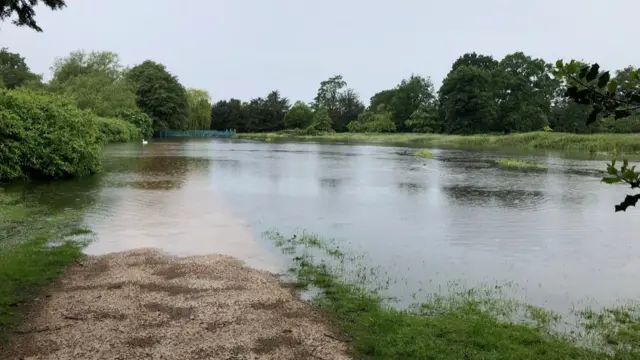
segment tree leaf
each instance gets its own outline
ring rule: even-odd
[[[580,69],[579,68],[579,64],[573,60],[571,60],[571,62],[564,67],[565,71],[569,74],[573,75],[578,73]]]
[[[596,62],[596,64],[593,64],[590,69],[586,76],[587,83],[588,82],[595,80],[599,72],[599,66]]]
[[[626,169],[623,173],[623,177],[628,180],[633,181],[637,179],[638,175],[636,172],[630,169]]]
[[[609,184],[611,184],[620,183],[622,180],[620,178],[616,177],[604,177],[602,180],[602,182]]]
[[[586,65],[582,67],[581,66],[580,71],[578,77],[581,78],[585,78],[587,74],[589,71],[590,67],[587,65]]]
[[[618,84],[617,80],[615,79],[614,79],[610,81],[607,88],[609,93],[611,94],[615,94],[617,92]]]
[[[610,73],[607,71],[606,71],[599,76],[598,81],[598,87],[600,88],[604,88],[608,83],[610,79]]]

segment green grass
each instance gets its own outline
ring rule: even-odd
[[[512,159],[502,159],[497,161],[497,162],[500,167],[511,168],[517,168],[521,169],[526,168],[541,168],[543,169],[548,167],[548,165],[544,163],[532,162],[520,160]]]
[[[554,326],[562,317],[551,312],[512,300],[496,298],[482,291],[465,291],[447,295],[433,295],[425,302],[415,305],[407,310],[399,310],[367,285],[372,279],[365,281],[356,280],[344,269],[357,268],[356,273],[369,273],[357,264],[350,263],[353,259],[314,235],[304,234],[291,238],[285,237],[276,232],[266,233],[286,255],[291,256],[294,266],[289,270],[300,289],[316,288],[321,292],[312,302],[330,318],[338,336],[347,342],[352,356],[361,359],[491,359],[495,360],[530,359],[564,360],[569,359],[637,359],[640,355],[640,344],[633,345],[637,338],[624,332],[616,337],[617,345],[611,346],[610,342],[584,341],[579,345],[578,339],[554,330]],[[604,339],[607,335],[594,329],[593,339]],[[513,320],[518,313],[526,319],[518,321]],[[636,319],[629,324],[639,324]]]
[[[422,149],[413,153],[414,156],[424,158],[432,158],[432,154],[427,150],[426,149]]]
[[[500,148],[552,150],[611,153],[615,149],[620,154],[640,154],[640,136],[633,134],[578,134],[547,132],[534,132],[505,135],[456,135],[409,133],[385,134],[351,133],[329,133],[321,135],[299,135],[294,132],[285,132],[275,133],[254,133],[236,134],[235,138],[260,140],[271,139],[268,141],[283,140],[304,140],[336,142],[382,143],[445,147],[472,148],[484,148],[493,149]]]
[[[4,192],[0,188],[0,345],[4,342],[21,322],[24,312],[28,308],[30,301],[36,297],[62,273],[66,267],[82,256],[82,248],[88,239],[81,237],[90,233],[88,229],[76,227],[80,218],[78,210],[55,211],[33,204],[28,204],[22,199]]]

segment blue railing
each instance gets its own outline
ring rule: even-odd
[[[167,137],[229,137],[235,135],[236,131],[232,129],[228,129],[223,131],[213,130],[196,130],[176,131],[172,130],[168,131],[160,131],[155,133],[154,137],[164,138]]]

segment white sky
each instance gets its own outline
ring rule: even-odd
[[[431,77],[438,88],[453,61],[466,52],[489,54],[499,59],[508,53],[518,51],[553,62],[559,58],[573,58],[600,63],[605,69],[615,69],[630,65],[640,65],[640,49],[635,45],[640,33],[637,19],[640,9],[639,0],[396,0],[392,1],[368,0],[181,0],[67,0],[67,8],[55,12],[39,7],[35,16],[44,33],[3,23],[0,29],[0,45],[24,56],[33,71],[49,77],[49,68],[54,59],[78,49],[114,51],[120,55],[123,62],[131,65],[150,59],[165,64],[185,86],[207,89],[215,100],[233,97],[247,100],[277,89],[292,100],[312,100],[320,82],[335,74],[342,74],[348,85],[356,90],[365,102],[376,92],[394,86],[412,73]]]

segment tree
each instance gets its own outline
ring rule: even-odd
[[[552,77],[550,64],[541,59],[534,59],[521,52],[506,55],[493,70],[493,74],[495,81],[495,91],[499,105],[498,123],[494,124],[492,130],[511,129],[522,132],[542,130],[548,123],[551,110],[551,101],[557,88],[560,84],[558,80]]]
[[[412,113],[408,120],[405,121],[405,127],[413,132],[426,133],[430,133],[438,131],[438,122],[437,124],[438,116],[437,107],[432,104],[423,104],[416,110]]]
[[[391,132],[396,131],[396,126],[392,119],[392,114],[385,105],[379,105],[375,112],[370,109],[365,110],[357,119],[349,123],[347,126],[350,132],[362,132],[360,131],[376,133]]]
[[[52,91],[63,94],[74,99],[78,107],[82,109],[90,109],[99,116],[106,117],[112,117],[124,111],[137,111],[136,96],[134,87],[124,76],[124,68],[120,63],[118,54],[106,51],[88,53],[83,51],[73,51],[69,56],[56,59],[52,68],[53,76],[49,86]]]
[[[321,82],[316,96],[312,104],[312,108],[316,111],[321,108],[324,108],[333,123],[340,121],[339,116],[340,118],[339,98],[342,90],[347,84],[341,75],[336,75],[326,80]]]
[[[491,69],[465,65],[456,68],[450,72],[444,80],[439,92],[440,113],[444,116],[441,120],[444,131],[450,133],[469,134],[490,132],[495,125],[498,114],[498,106],[495,94],[495,84]]]
[[[70,53],[67,57],[61,58],[56,58],[51,68],[53,74],[52,81],[52,86],[64,86],[67,81],[80,76],[98,73],[115,80],[123,78],[125,74],[124,67],[121,65],[119,55],[109,51],[93,51],[89,53],[83,50],[79,50]]]
[[[357,120],[358,116],[364,111],[365,107],[358,95],[353,89],[348,89],[338,95],[338,112],[333,126],[336,131],[347,131],[347,124],[354,120]]]
[[[390,105],[390,110],[392,113],[392,118],[397,127],[402,131],[406,130],[405,123],[410,117],[419,107],[433,102],[435,98],[434,91],[434,86],[429,78],[424,78],[420,76],[412,74],[409,79],[403,79],[397,87],[393,98]]]
[[[206,90],[194,89],[188,89],[186,93],[188,105],[188,122],[186,128],[192,130],[200,130],[209,129],[211,125],[211,111],[212,107],[210,97]]]
[[[479,54],[473,52],[471,53],[466,53],[457,59],[452,65],[451,71],[454,71],[458,68],[464,66],[470,66],[485,69],[491,71],[495,69],[498,65],[498,61],[494,59],[490,56]]]
[[[564,96],[571,99],[579,104],[591,106],[591,111],[586,119],[587,123],[593,123],[601,116],[611,116],[616,120],[628,117],[640,108],[640,69],[630,71],[623,77],[620,84],[616,78],[612,79],[609,71],[601,71],[599,64],[580,64],[573,60],[566,65],[562,60],[558,60],[553,74],[562,79],[568,83]],[[620,168],[616,168],[616,152],[611,163],[606,165],[608,175],[601,180],[608,184],[625,183],[633,189],[640,188],[640,174],[635,170],[635,166],[630,167],[627,159],[623,159],[623,164]],[[625,211],[630,206],[635,206],[640,198],[640,194],[627,195],[623,201],[614,207],[615,211]]]
[[[7,48],[0,48],[0,78],[5,87],[9,89],[14,89],[28,82],[33,81],[41,82],[41,76],[32,73],[26,63],[24,58],[17,53],[9,52]]]
[[[231,98],[229,101],[223,100],[219,101],[214,104],[211,111],[211,129],[218,130],[234,129],[238,131],[243,132],[247,130],[246,124],[247,122],[247,117],[246,110],[243,104],[240,100]]]
[[[396,128],[402,131],[408,130],[406,122],[419,107],[434,102],[435,97],[433,84],[429,78],[425,78],[418,75],[413,74],[407,79],[403,79],[395,88],[379,92],[372,97],[369,108],[375,111],[382,105],[391,113],[392,121],[396,124]]]
[[[26,26],[42,33],[42,29],[37,24],[34,18],[35,14],[34,7],[40,2],[37,0],[3,0],[0,4],[0,21],[3,21],[9,18],[15,14],[18,18],[12,21],[16,26]],[[65,1],[63,0],[44,0],[41,2],[52,10],[61,9],[66,6]]]
[[[330,118],[328,110],[324,108],[320,108],[315,111],[313,121],[311,127],[314,130],[320,132],[329,132],[333,131],[332,126],[332,119]]]
[[[303,102],[297,101],[285,116],[284,121],[285,128],[290,129],[304,129],[308,127],[312,123],[313,119],[313,112],[309,106]]]
[[[154,131],[168,130],[181,130],[186,128],[188,119],[188,102],[185,88],[180,83],[176,77],[167,71],[164,65],[148,60],[147,60],[142,63],[134,67],[126,73],[127,79],[133,84],[136,96],[137,104],[139,108],[154,120]]]

